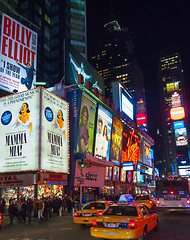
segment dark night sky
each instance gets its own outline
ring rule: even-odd
[[[158,85],[157,74],[159,57],[160,51],[170,54],[180,52],[184,74],[186,101],[188,106],[190,99],[189,93],[190,89],[189,78],[190,80],[190,2],[182,0],[175,3],[172,1],[147,1],[109,0],[99,0],[93,1],[87,0],[87,21],[88,53],[89,57],[96,53],[104,24],[112,20],[117,20],[121,27],[127,27],[131,33],[132,39],[135,46],[134,53],[143,71],[144,75],[146,95],[148,119],[150,134],[153,138],[156,132],[158,113],[157,109],[158,103]],[[186,114],[189,115],[188,110],[186,108]]]

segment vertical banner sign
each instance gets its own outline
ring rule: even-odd
[[[132,162],[135,164],[139,161],[140,157],[140,140],[138,135],[136,134],[135,133],[133,128],[133,130],[126,125],[124,126],[123,135],[123,143],[122,154],[122,158],[121,162]]]
[[[112,134],[111,146],[110,157],[110,162],[111,160],[114,164],[115,165],[120,165],[121,161],[122,147],[122,139],[123,127],[123,123],[115,117],[113,117]]]
[[[22,24],[5,14],[3,14],[2,19],[1,33],[0,56],[0,88],[8,92],[19,92],[27,90],[32,88],[33,84],[36,80],[37,55],[37,33],[36,33]]]
[[[33,170],[38,169],[39,143],[39,120],[40,112],[39,108],[40,102],[40,89],[37,88],[32,90],[21,93],[8,96],[0,99],[0,114],[1,118],[0,125],[0,172],[23,171]]]
[[[42,110],[41,114],[42,118],[42,125],[41,130],[42,128],[41,142],[42,140],[41,149],[41,169],[49,171],[55,171],[59,172],[68,173],[69,169],[68,163],[69,157],[68,147],[69,143],[69,129],[68,125],[69,117],[68,110],[69,112],[69,106],[67,102],[53,94],[44,89],[43,88],[42,95]]]
[[[98,115],[96,132],[95,151],[95,156],[103,159],[109,161],[111,136],[112,124],[112,114],[100,105],[99,104],[98,111]]]
[[[77,148],[77,152],[82,153],[84,154],[88,152],[92,153],[93,149],[94,130],[95,120],[96,107],[96,103],[88,97],[88,98],[83,95],[82,96],[81,107],[79,124],[78,143]]]

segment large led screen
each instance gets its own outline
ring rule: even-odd
[[[175,132],[176,145],[179,146],[183,146],[188,144],[187,136],[187,132],[186,128],[182,128],[180,129],[176,129]]]
[[[139,161],[140,157],[140,141],[139,137],[134,131],[134,129],[132,129],[126,125],[124,125],[123,134],[122,154],[122,158],[121,162],[132,162],[135,164]]]
[[[90,98],[86,96],[82,95],[81,106],[80,115],[79,126],[78,139],[77,148],[77,152],[84,154],[87,153],[91,153],[93,152],[93,148],[94,130],[95,121],[96,107],[96,103]]]
[[[0,111],[1,115],[0,130],[0,172],[23,171],[34,170],[39,168],[38,162],[39,156],[39,131],[40,101],[40,89],[37,88],[32,90],[4,97],[0,99]]]
[[[120,165],[121,161],[122,149],[122,139],[123,127],[123,123],[115,117],[113,117],[112,132],[111,146],[110,151],[110,161],[114,163],[114,165]]]
[[[134,116],[133,118],[133,104],[128,100],[126,96],[122,93],[121,96],[121,110],[128,116],[133,120]]]
[[[173,120],[180,120],[184,118],[185,118],[185,114],[184,107],[178,107],[174,108],[171,108],[170,111],[170,118]]]
[[[1,33],[0,56],[0,88],[8,92],[19,92],[33,88],[33,84],[36,80],[37,60],[37,33],[36,33],[22,24],[5,14],[3,14],[2,19]]]
[[[95,146],[95,156],[103,159],[109,161],[111,136],[112,124],[112,114],[100,105],[99,104],[98,110],[97,125],[96,129]]]
[[[144,142],[144,154],[145,164],[146,164],[151,167],[152,167],[152,162],[151,149],[151,145],[146,142]]]
[[[41,169],[48,171],[52,171],[68,173],[69,171],[68,163],[69,159],[68,149],[69,139],[69,122],[68,124],[69,119],[68,115],[69,107],[67,102],[53,94],[44,89],[43,88],[42,95],[42,110],[41,115],[42,119],[41,128],[41,158]]]

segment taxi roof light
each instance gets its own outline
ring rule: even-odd
[[[92,226],[96,227],[97,225],[97,224],[96,220],[93,220],[92,222]]]
[[[130,221],[128,224],[128,227],[132,229],[136,229],[137,227],[135,222],[134,221]]]

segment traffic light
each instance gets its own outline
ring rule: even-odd
[[[87,159],[87,167],[91,167],[91,160],[89,159]]]
[[[85,163],[84,159],[85,158],[81,159],[81,167],[84,168],[85,167]]]

